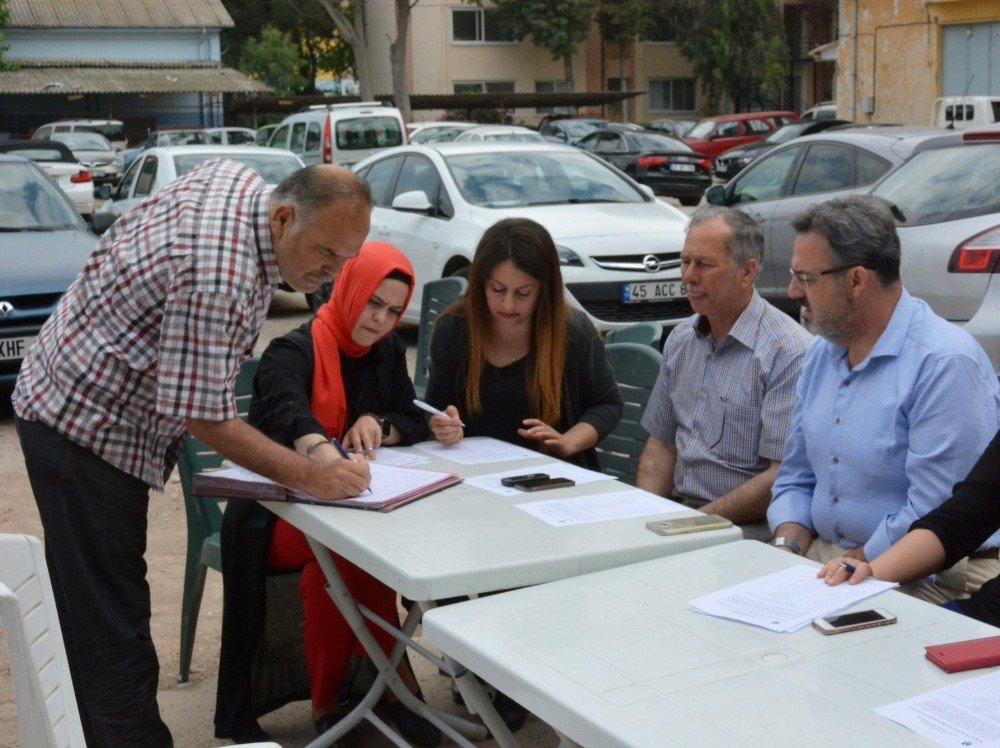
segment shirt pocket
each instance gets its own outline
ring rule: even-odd
[[[712,453],[720,460],[734,467],[746,469],[755,468],[759,462],[759,445],[761,428],[760,415],[760,407],[756,405],[724,402],[710,420],[706,441]]]

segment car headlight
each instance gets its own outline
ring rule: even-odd
[[[584,264],[579,255],[572,250],[561,246],[557,246],[557,250],[560,266],[568,266],[583,267]]]

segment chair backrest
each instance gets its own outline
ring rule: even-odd
[[[181,453],[178,460],[178,470],[184,498],[187,517],[189,544],[199,549],[204,539],[221,529],[222,515],[217,499],[210,497],[196,497],[193,492],[192,480],[195,473],[220,466],[223,460],[212,448],[189,434],[184,440]],[[245,419],[249,410],[254,378],[260,361],[259,357],[254,357],[244,363],[234,385],[234,390],[238,415]]]
[[[467,279],[457,276],[451,276],[427,282],[423,287],[422,302],[418,331],[414,384],[418,397],[422,397],[427,384],[430,360],[429,351],[434,324],[439,314],[460,298],[467,287]]]
[[[608,331],[605,336],[605,344],[620,343],[634,343],[648,345],[659,350],[664,328],[656,322],[644,321]]]
[[[601,467],[604,472],[631,484],[635,483],[636,468],[648,435],[640,422],[660,370],[662,357],[652,346],[636,343],[611,343],[605,347],[613,371],[624,401],[623,418],[612,432],[601,441],[597,447]]]
[[[84,745],[85,741],[50,581],[41,544],[37,538],[21,535],[0,534],[0,619],[8,651],[22,744],[34,748],[73,748]]]

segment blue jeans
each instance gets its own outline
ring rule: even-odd
[[[45,554],[87,746],[168,748],[173,745],[169,730],[160,717],[156,700],[159,666],[150,631],[151,606],[144,556],[146,545],[148,485],[116,468],[42,423],[16,419],[16,426],[45,536]]]

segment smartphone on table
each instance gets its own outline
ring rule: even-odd
[[[814,619],[812,625],[823,634],[830,635],[867,628],[892,624],[897,622],[897,617],[885,609],[872,609],[868,610],[845,613]]]
[[[501,485],[508,487],[512,487],[516,484],[525,481],[542,479],[546,479],[550,477],[547,473],[530,473],[528,474],[514,475],[501,478]]]
[[[733,523],[729,520],[717,515],[704,514],[694,517],[686,517],[648,521],[646,527],[653,532],[665,536],[694,532],[730,528]]]
[[[523,479],[511,484],[516,489],[527,492],[531,492],[564,487],[575,486],[575,481],[562,477],[552,477],[546,476],[544,477]]]

